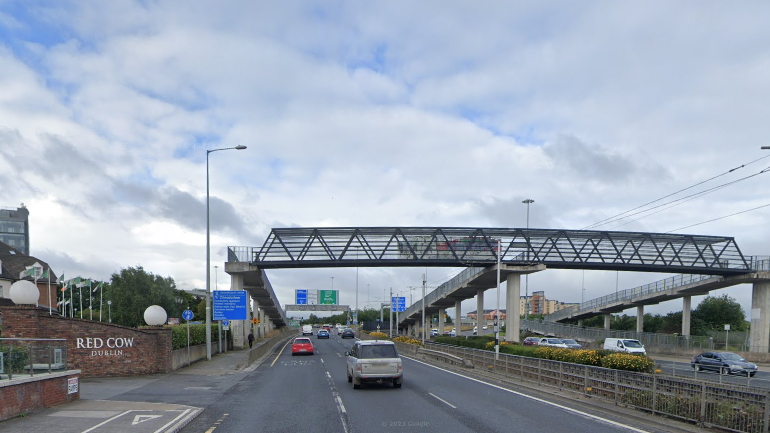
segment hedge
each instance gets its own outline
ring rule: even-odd
[[[188,344],[187,339],[187,325],[177,325],[171,327],[172,331],[172,350],[183,348],[186,348]],[[190,345],[192,346],[206,343],[206,324],[199,324],[197,325],[190,325]],[[212,323],[212,329],[211,334],[212,342],[219,342],[219,324]]]

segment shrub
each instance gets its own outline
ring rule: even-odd
[[[421,346],[423,345],[421,340],[417,340],[406,336],[401,336],[394,338],[393,341]]]
[[[374,332],[370,333],[370,336],[375,338],[378,339],[384,339],[388,338],[388,335],[384,333],[380,332]]]
[[[654,367],[654,361],[649,357],[623,353],[613,353],[601,358],[600,364],[602,367],[621,370],[643,372],[652,372]]]
[[[15,346],[10,349],[10,363],[9,360],[9,347],[0,345],[0,352],[4,353],[5,363],[5,374],[8,374],[9,366],[12,373],[22,373],[29,362],[29,354],[27,346]]]
[[[172,350],[183,348],[187,348],[187,325],[178,325],[172,327]],[[197,325],[190,325],[190,345],[192,346],[206,343],[206,324],[199,324]],[[219,340],[218,324],[212,323],[212,342],[218,342]]]

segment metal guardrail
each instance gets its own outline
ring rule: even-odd
[[[67,370],[67,352],[66,339],[40,339],[18,338],[0,338],[0,378],[9,380],[19,376],[31,376]]]
[[[770,396],[767,390],[740,385],[720,384],[710,382],[645,373],[631,372],[500,353],[496,360],[494,352],[444,344],[428,343],[427,347],[469,360],[475,368],[522,382],[573,392],[650,412],[654,415],[661,415],[709,426],[716,426],[730,431],[752,433],[768,433],[770,414]]]

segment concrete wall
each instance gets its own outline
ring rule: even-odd
[[[20,376],[11,380],[0,381],[0,422],[12,418],[20,414],[39,409],[57,406],[62,404],[80,399],[79,385],[79,370],[47,374],[42,374],[31,377],[27,376]],[[78,391],[72,394],[68,393],[68,379],[78,379]]]
[[[187,367],[188,365],[207,358],[207,348],[206,344],[195,345],[189,347],[189,352],[190,355],[188,363],[188,348],[186,347],[172,351],[172,370],[177,370],[184,367]]]
[[[3,338],[62,338],[67,340],[67,369],[81,370],[84,377],[125,376],[165,373],[172,371],[172,337],[170,328],[156,327],[133,328],[101,322],[82,319],[74,319],[48,314],[48,309],[31,306],[1,306],[0,311],[3,321]]]

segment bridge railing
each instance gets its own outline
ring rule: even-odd
[[[426,295],[425,300],[425,304],[429,306],[434,302],[443,297],[465,283],[469,281],[484,270],[484,267],[469,267],[461,272]],[[422,309],[422,301],[420,298],[417,302],[408,307],[404,313],[403,317],[408,317]]]

